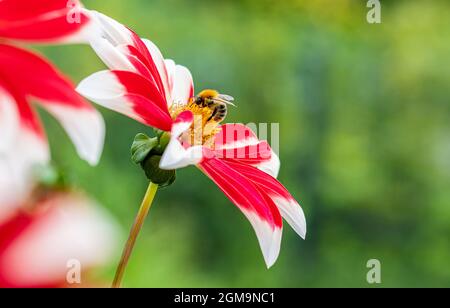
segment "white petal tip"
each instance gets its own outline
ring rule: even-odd
[[[105,132],[105,125],[103,117],[99,112],[89,105],[87,105],[80,107],[74,107],[58,104],[45,104],[44,106],[53,116],[57,118],[60,123],[64,128],[71,139],[76,148],[78,155],[92,165],[98,164],[103,149]]]
[[[92,166],[96,166],[99,164],[103,150],[106,130],[104,120],[100,113],[95,111],[89,115],[85,116],[90,120],[90,134],[86,133],[84,136],[83,141],[77,144],[77,151],[80,157],[85,160],[88,164]],[[86,136],[91,135],[88,137]]]
[[[297,207],[301,209],[296,212],[298,213],[296,218],[294,222],[291,225],[296,233],[304,240],[306,239],[307,231],[307,225],[305,216],[303,211],[297,204]]]
[[[306,240],[307,230],[307,225],[305,216],[303,210],[301,210],[300,213],[299,218],[297,222],[297,227],[294,229],[303,240]]]
[[[81,158],[85,161],[91,166],[94,167],[98,165],[100,161],[100,159],[101,153],[95,154],[86,154],[78,153]]]
[[[281,162],[278,156],[275,152],[272,152],[272,156],[270,160],[259,165],[258,168],[262,171],[270,175],[275,178],[277,178],[278,177],[281,165]]]
[[[271,231],[269,237],[271,237],[270,241],[266,247],[262,247],[264,259],[267,267],[267,269],[269,269],[273,267],[277,260],[280,252],[282,233],[282,229],[280,229],[276,228],[275,230]]]
[[[306,239],[307,229],[307,224],[305,215],[303,210],[299,204],[293,199],[286,197],[272,196],[273,200],[278,207],[282,216],[302,239]]]
[[[266,266],[269,271],[275,264],[276,262],[276,259],[274,260],[265,260]]]

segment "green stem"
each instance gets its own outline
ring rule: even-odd
[[[133,225],[128,239],[125,245],[121,260],[117,268],[116,274],[111,288],[120,288],[123,277],[130,257],[136,242],[138,236],[151,207],[155,196],[158,189],[158,185],[150,182],[142,203]]]

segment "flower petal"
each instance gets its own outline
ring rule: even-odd
[[[258,186],[262,192],[271,198],[279,209],[283,217],[301,238],[305,239],[307,231],[307,226],[304,213],[301,207],[291,194],[289,192],[277,179],[254,167],[234,162],[228,162],[234,169]]]
[[[161,99],[161,97],[153,85],[140,75],[129,72],[121,71],[101,71],[90,76],[83,80],[77,88],[78,92],[96,103],[107,108],[123,114],[142,123],[165,131],[170,131],[172,120],[168,112],[167,107]]]
[[[94,20],[99,28],[100,28],[102,32],[102,36],[108,40],[113,46],[124,45],[133,45],[133,40],[131,36],[130,32],[126,27],[115,20],[103,14],[96,11],[91,10],[88,11],[90,15]]]
[[[66,284],[67,268],[69,261],[79,262],[84,270],[104,263],[111,255],[115,246],[115,238],[118,234],[116,225],[106,213],[84,197],[75,195],[57,195],[42,203],[35,205],[38,211],[31,213],[19,213],[4,224],[0,225],[0,285],[12,287],[31,287],[62,286]]]
[[[95,11],[91,11],[90,13],[96,23],[99,30],[98,35],[94,36],[91,41],[91,45],[99,56],[111,70],[126,70],[142,74],[147,78],[154,82],[161,95],[166,99],[166,89],[162,79],[167,82],[167,75],[164,64],[160,71],[158,67],[160,61],[161,53],[157,54],[158,57],[155,62],[154,56],[150,52],[143,40],[134,32],[118,22],[111,18]],[[150,72],[151,78],[148,75]]]
[[[171,100],[169,105],[174,104],[179,106],[185,106],[194,95],[194,87],[193,78],[189,70],[185,67],[177,64],[174,68],[173,75],[171,78],[173,82],[171,94]]]
[[[106,66],[112,70],[121,70],[126,71],[137,72],[137,70],[127,57],[120,49],[113,45],[106,39],[100,36],[98,36],[90,41],[91,46],[100,59],[104,62]]]
[[[0,3],[0,37],[19,40],[38,42],[87,42],[89,36],[92,32],[91,25],[91,20],[87,14],[83,11],[79,1],[73,0],[51,0],[39,1],[17,0],[2,0]]]
[[[176,64],[173,60],[169,59],[165,59],[167,60],[164,60],[167,73],[168,83],[168,92],[171,93],[172,93],[174,86],[174,78],[176,74]],[[171,100],[168,100],[169,103],[171,103]]]
[[[39,56],[30,52],[4,44],[0,44],[0,64],[2,76],[11,88],[15,88],[17,93],[20,93],[24,97],[23,101],[16,97],[16,101],[20,109],[29,114],[31,112],[26,110],[31,108],[26,100],[32,97],[37,98],[39,102],[53,114],[65,129],[75,145],[80,157],[95,165],[98,161],[103,147],[104,133],[104,127],[103,120],[100,114],[74,90],[74,86],[48,62]],[[31,71],[34,74],[23,74],[19,72]],[[37,131],[39,128],[35,124],[31,123]]]
[[[242,124],[236,123],[235,124],[229,123],[221,126],[221,132],[216,136],[215,141],[215,149],[220,150],[224,150],[228,149],[232,150],[246,147],[256,145],[260,143],[260,141],[254,132],[248,127]]]
[[[168,103],[172,101],[171,93],[171,89],[169,83],[169,79],[168,72],[164,58],[160,50],[154,43],[147,39],[142,39],[142,40],[151,56],[152,60],[154,63],[161,79],[162,84],[166,94],[166,99]]]
[[[29,195],[33,187],[33,168],[35,165],[48,163],[49,159],[49,150],[45,139],[41,139],[36,135],[26,129],[22,129],[20,133],[15,139],[15,146],[8,152],[0,152],[0,220],[23,204],[22,203]]]
[[[9,150],[11,145],[14,143],[14,137],[19,128],[18,113],[15,100],[5,89],[0,86],[0,153]]]
[[[4,81],[0,80],[0,111],[7,119],[2,117],[0,135],[1,144],[0,151],[0,218],[6,212],[17,207],[22,200],[27,197],[32,185],[32,169],[35,164],[43,164],[48,162],[50,156],[47,141],[42,129],[40,122],[23,95],[10,87],[6,88]]]
[[[178,66],[171,60],[165,60],[159,48],[152,42],[146,39],[142,39],[134,32],[118,22],[109,17],[91,10],[90,14],[100,30],[96,36],[91,40],[92,47],[109,68],[113,70],[126,70],[140,74],[153,82],[166,102],[169,106],[173,103],[182,104],[186,104],[193,95],[194,91],[192,76],[188,69],[182,66]]]
[[[179,138],[182,134],[190,128],[194,120],[192,112],[188,111],[184,111],[179,115],[174,123],[173,122],[171,133],[171,139],[160,161],[160,168],[167,170],[174,170],[197,164],[203,159],[203,146],[196,146],[185,148],[180,141]]]
[[[213,180],[224,193],[243,213],[251,223],[257,235],[267,267],[271,267],[275,262],[278,257],[280,247],[282,231],[282,222],[280,214],[270,199],[265,197],[258,188],[254,186],[252,182],[238,172],[229,164],[216,158],[206,159],[199,164],[199,168]]]
[[[262,171],[270,175],[275,178],[277,178],[280,170],[281,163],[279,158],[277,154],[272,150],[270,159],[268,160],[263,161],[254,165],[256,167]]]
[[[105,125],[101,114],[92,108],[77,108],[56,102],[48,101],[41,101],[43,107],[59,121],[69,136],[76,147],[79,156],[93,166],[97,165],[101,156],[103,148],[105,133]]]
[[[226,160],[239,162],[255,166],[274,177],[277,177],[280,169],[280,161],[278,157],[274,152],[266,141],[260,141],[254,132],[248,127],[242,124],[226,124],[221,126],[221,130],[215,139],[215,152],[218,157]]]

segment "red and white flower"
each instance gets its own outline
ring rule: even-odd
[[[248,127],[240,124],[220,125],[211,118],[211,109],[198,106],[193,101],[194,89],[192,76],[188,69],[164,58],[159,50],[152,42],[140,38],[132,31],[115,21],[99,13],[91,12],[92,17],[103,31],[99,37],[91,41],[93,48],[110,69],[96,73],[82,81],[77,89],[82,95],[103,106],[121,113],[147,125],[170,133],[171,138],[160,163],[160,168],[170,170],[195,165],[214,181],[224,193],[244,214],[255,229],[267,266],[271,267],[275,262],[279,254],[282,231],[282,216],[302,238],[306,237],[306,222],[302,209],[289,192],[276,180],[281,162],[266,141],[260,141]]]
[[[98,161],[103,147],[104,131],[104,123],[100,114],[74,90],[74,85],[50,63],[37,54],[13,45],[17,41],[50,42],[62,42],[88,40],[87,33],[93,34],[92,21],[82,10],[78,2],[64,0],[29,1],[25,0],[0,0],[0,170],[8,170],[0,173],[0,201],[5,204],[16,203],[28,190],[26,177],[30,177],[30,169],[34,164],[45,163],[49,160],[49,146],[42,126],[31,102],[35,101],[57,119],[65,129],[75,145],[80,157],[95,165]],[[74,22],[69,22],[70,13],[76,14]]]
[[[26,211],[22,210],[18,211],[8,218],[0,217],[0,288],[24,288],[65,287],[74,282],[79,282],[84,286],[88,286],[91,282],[86,280],[85,276],[89,270],[104,265],[114,253],[116,245],[117,226],[109,215],[84,196],[68,192],[53,194],[40,201],[26,205],[33,208]],[[68,281],[67,278],[80,278],[81,281]],[[81,272],[71,274],[70,269]]]

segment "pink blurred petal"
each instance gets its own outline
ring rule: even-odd
[[[84,273],[88,269],[104,264],[111,255],[115,247],[115,239],[117,235],[117,227],[110,217],[89,200],[82,196],[70,194],[54,195],[49,199],[36,204],[33,212],[26,213],[20,212],[0,225],[0,287],[53,287],[66,285],[66,276],[68,272],[68,261],[75,260],[79,262]]]

